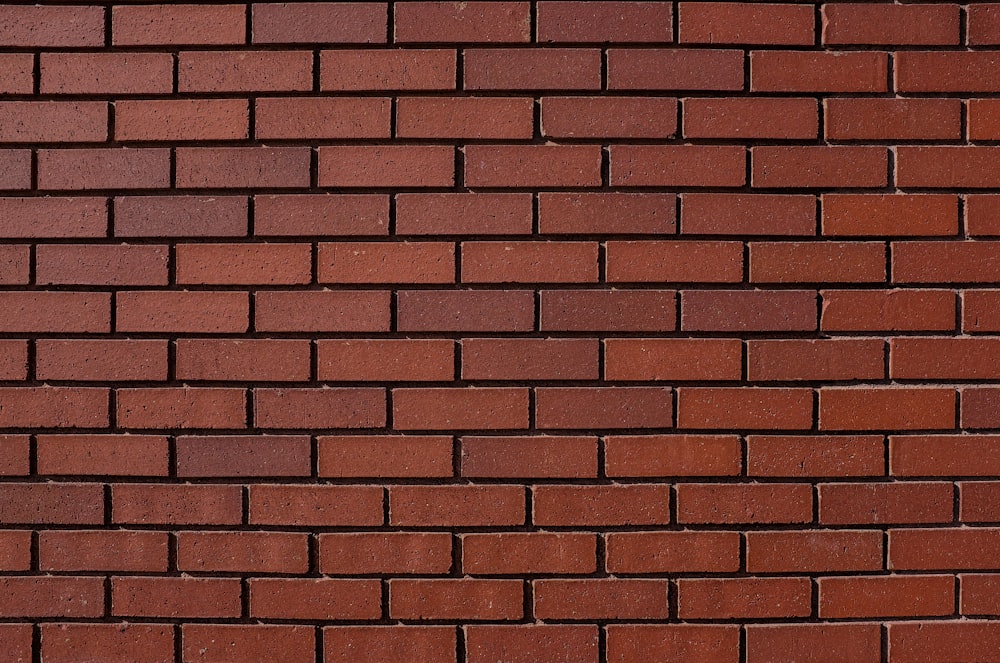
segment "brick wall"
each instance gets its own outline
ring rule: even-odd
[[[1000,661],[1000,448],[1000,83],[1000,4],[939,2],[352,2],[151,4],[146,0],[0,3],[0,660],[5,662],[560,663],[958,663]]]

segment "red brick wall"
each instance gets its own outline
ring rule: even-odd
[[[147,0],[0,3],[0,660],[29,662],[536,663],[917,663],[1000,662],[1000,433],[1000,4],[940,2],[354,2],[150,4]]]

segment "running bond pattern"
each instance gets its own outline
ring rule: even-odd
[[[1000,662],[1000,114],[1000,4],[931,2],[314,2],[259,4],[8,0],[0,10],[0,661],[26,662],[545,663],[842,663]]]

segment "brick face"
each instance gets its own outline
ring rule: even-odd
[[[0,4],[0,659],[5,662],[572,663],[945,663],[1000,661],[1000,561],[1000,2],[797,0],[658,0],[308,1],[14,0]]]

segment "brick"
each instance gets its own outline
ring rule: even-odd
[[[607,572],[617,574],[670,573],[732,573],[740,568],[740,536],[734,532],[685,532],[630,532],[610,533],[606,535]]]
[[[236,140],[248,138],[249,112],[247,101],[234,99],[195,99],[191,100],[121,100],[114,103],[115,121],[115,139],[121,141],[181,141],[204,140]]]
[[[287,388],[262,389],[254,389],[254,404],[253,419],[255,427],[266,428],[381,428],[386,422],[386,401],[385,390],[381,388]]]
[[[1000,148],[975,146],[969,147],[936,146],[930,147],[914,147],[899,147],[897,151],[896,184],[900,187],[959,188],[994,188],[1000,180],[1000,170],[997,166],[997,156],[1000,152]]]
[[[686,145],[642,146],[617,145],[610,148],[610,183],[615,186],[669,186],[673,187],[694,186],[737,187],[746,184],[746,154],[743,147],[728,145]]]
[[[779,524],[812,522],[813,501],[811,487],[807,484],[778,483],[760,484],[700,484],[686,483],[677,486],[677,521],[682,524],[694,523],[703,524]]]
[[[882,532],[868,530],[818,530],[801,532],[761,531],[747,533],[746,569],[752,573],[820,573],[843,572],[881,571],[883,557]]]
[[[602,152],[600,147],[589,145],[547,145],[470,145],[463,148],[465,159],[465,184],[471,187],[574,187],[595,186],[600,184]]]
[[[998,427],[998,405],[1000,405],[1000,390],[989,387],[966,387],[961,390],[961,411],[960,426],[964,428],[981,429]]]
[[[734,235],[814,235],[816,231],[816,209],[815,198],[808,195],[756,194],[713,194],[686,193],[682,195],[681,232],[685,234]]]
[[[117,391],[117,407],[116,424],[126,428],[243,428],[247,425],[246,416],[246,395],[243,389],[227,388],[205,388],[165,387],[152,388],[121,389]]]
[[[670,509],[671,499],[669,486],[661,484],[645,484],[626,486],[536,486],[533,490],[533,523],[540,526],[634,526],[667,525],[671,520]]]
[[[993,362],[1000,351],[1000,339],[972,338],[896,338],[890,340],[890,377],[904,379],[952,379],[959,381],[996,378]]]
[[[165,188],[169,186],[169,150],[158,148],[93,148],[72,150],[54,149],[43,149],[38,151],[38,186],[42,189],[82,190],[119,188],[130,189]]]
[[[5,428],[37,427],[42,428],[99,428],[108,426],[108,411],[109,389],[96,387],[75,387],[42,386],[38,387],[0,387],[0,427]]]
[[[668,660],[672,657],[679,660],[697,660],[706,663],[735,663],[738,659],[740,631],[736,625],[668,624],[611,624],[606,627],[607,637],[607,654],[609,663],[639,663],[655,655]]]
[[[173,58],[168,53],[107,53],[95,52],[91,53],[46,53],[40,56],[40,92],[44,94],[88,94],[101,95],[168,94],[172,92]]]
[[[455,153],[453,147],[441,145],[416,146],[412,145],[386,145],[382,146],[325,146],[319,148],[319,187],[450,187],[455,183]]]
[[[252,42],[256,44],[324,42],[328,43],[351,44],[385,43],[388,17],[386,3],[370,2],[295,2],[291,3],[262,3],[253,5],[252,14],[253,27]]]
[[[229,618],[239,616],[242,590],[239,579],[179,577],[132,577],[124,576],[112,578],[111,589],[112,614],[116,616],[139,617],[155,616],[161,618]]]
[[[733,98],[727,99],[691,98],[684,100],[684,136],[692,138],[747,139],[814,139],[818,137],[818,113],[816,100],[803,98]]]
[[[978,52],[966,51],[937,52],[933,51],[909,51],[899,53],[895,58],[895,86],[897,91],[914,93],[941,92],[990,92],[999,82],[995,68],[997,53],[989,51]]]
[[[687,331],[752,332],[763,331],[811,331],[816,329],[816,292],[801,290],[743,291],[698,291],[692,290],[681,293],[681,328]]]
[[[266,97],[255,100],[255,137],[259,139],[342,139],[390,138],[390,100],[382,98],[280,98]]]
[[[819,522],[826,524],[862,524],[951,522],[953,507],[953,486],[949,483],[902,482],[885,484],[867,483],[853,483],[819,484]]]
[[[176,438],[176,469],[178,477],[217,477],[310,476],[310,439],[306,436],[277,436],[255,435],[251,436],[180,436]]]
[[[107,104],[103,102],[8,101],[0,103],[0,141],[12,143],[62,142],[100,142],[108,139],[108,113]],[[2,41],[3,17],[0,9],[0,41]]]
[[[466,660],[473,663],[501,660],[513,663],[529,663],[540,659],[557,663],[598,661],[598,641],[597,628],[590,625],[545,625],[505,626],[492,625],[467,627]]]
[[[738,50],[678,48],[674,49],[626,49],[613,48],[608,50],[607,61],[607,86],[609,90],[729,91],[742,90],[744,86],[743,52]]]
[[[532,234],[532,203],[531,194],[519,193],[459,193],[455,194],[407,193],[396,195],[396,235],[445,235],[478,234],[487,235]]]
[[[537,41],[542,42],[582,42],[615,43],[672,41],[672,6],[658,2],[608,1],[589,2],[585,5],[567,1],[547,0],[537,3]]]
[[[249,302],[247,293],[199,291],[185,292],[145,291],[120,292],[116,296],[116,330],[125,332],[224,333],[240,333],[248,330]]]
[[[399,532],[373,533],[332,533],[319,535],[319,568],[322,573],[336,575],[392,574],[445,574],[452,568],[452,539],[450,533]]]
[[[898,570],[991,570],[998,567],[994,552],[997,542],[1000,538],[1000,529],[990,528],[942,528],[890,529],[889,534],[889,552],[888,563],[891,568]]]
[[[587,574],[597,571],[596,551],[598,538],[593,534],[569,533],[532,532],[526,533],[469,534],[462,536],[462,569],[464,573],[474,575],[516,574],[523,575],[548,574]]]
[[[609,331],[662,332],[676,329],[676,293],[671,290],[541,290],[540,295],[540,331]]]
[[[818,580],[819,600],[819,617],[830,618],[909,617],[952,615],[955,604],[955,584],[953,576],[852,577],[822,578]]]
[[[411,478],[448,477],[453,476],[453,441],[450,435],[366,435],[362,436],[319,436],[318,441],[318,468],[320,477],[388,477]]]
[[[309,186],[309,178],[310,148],[294,147],[228,147],[224,148],[204,147],[176,147],[176,187],[181,188],[246,188],[265,187],[288,188]]]
[[[325,578],[260,578],[249,581],[250,617],[272,619],[324,620],[366,620],[377,619],[381,613],[379,581],[373,580],[349,580]]]
[[[830,140],[870,140],[875,141],[898,140],[952,140],[961,138],[961,102],[956,99],[883,99],[831,98],[824,101],[825,137]],[[920,9],[925,7],[910,7]]]
[[[26,380],[28,372],[28,343],[24,341],[5,340],[0,342],[0,379],[19,380]],[[596,375],[596,354],[597,348],[595,344],[594,348],[595,354],[594,361],[595,367],[594,372]]]
[[[5,530],[0,533],[0,568],[4,571],[28,571],[31,567],[31,556],[32,532],[28,530]]]
[[[179,380],[258,381],[302,381],[310,379],[310,343],[305,340],[280,340],[276,339],[238,340],[180,339],[175,342],[175,375]]]
[[[829,236],[938,236],[955,235],[958,231],[958,200],[956,196],[944,194],[917,195],[853,194],[824,194],[822,198],[822,233]]]
[[[307,244],[279,243],[269,244],[255,243],[251,244],[178,244],[175,249],[175,268],[176,280],[180,284],[215,285],[286,285],[307,283],[311,281],[312,261],[311,246]]]
[[[994,99],[973,99],[968,102],[968,139],[973,140],[997,140],[1000,135],[1000,105]]]
[[[455,345],[451,340],[438,339],[335,340],[330,339],[317,341],[317,377],[321,381],[447,381],[455,378]]]
[[[956,403],[955,390],[946,388],[902,387],[863,387],[825,388],[819,389],[819,430],[950,429],[955,425]]]
[[[31,188],[31,152],[24,150],[0,150],[0,190],[27,190]]]
[[[998,243],[989,241],[973,242],[945,242],[913,241],[896,243],[893,247],[892,277],[894,282],[909,283],[922,283],[976,281],[980,282],[988,281],[1000,272],[1000,260],[997,259],[996,250]]]
[[[971,45],[1000,45],[1000,7],[996,4],[984,3],[967,8],[967,43]]]
[[[535,304],[533,293],[527,290],[499,291],[429,291],[410,290],[397,292],[397,330],[407,332],[431,331],[440,332],[455,331],[472,332],[522,331],[531,330],[534,325]]]
[[[795,146],[791,147],[752,147],[752,162],[751,177],[753,186],[764,188],[879,188],[888,185],[888,169],[887,152],[884,148],[869,146]]]
[[[190,44],[207,45],[243,44],[246,34],[245,6],[241,5],[204,5],[152,5],[116,6],[111,9],[112,43],[117,46],[184,45]]]
[[[960,482],[958,485],[960,493],[960,500],[959,521],[964,522],[997,522],[1000,518],[996,505],[997,498],[1000,493],[1000,483],[983,481],[981,482]]]
[[[439,2],[407,2],[393,7],[394,43],[423,43],[446,42],[471,43],[506,43],[529,42],[531,37],[530,2],[478,2],[470,4]]]
[[[742,372],[742,344],[737,339],[605,339],[605,380],[739,380]]]
[[[233,237],[246,236],[248,227],[248,203],[246,197],[234,196],[129,196],[114,198],[114,234],[118,237]]]
[[[5,654],[12,663],[26,663],[31,660],[33,647],[32,624],[23,624],[8,624],[0,625],[0,642],[4,644]]]
[[[393,389],[393,426],[399,430],[507,429],[528,428],[529,412],[528,390],[523,388],[480,388],[415,388]]]
[[[167,476],[169,472],[168,461],[168,439],[163,436],[102,434],[98,435],[38,435],[36,442],[37,473],[45,475],[96,475],[145,476]]]
[[[104,45],[104,11],[98,6],[25,6],[9,5],[0,9],[0,44],[4,47],[31,47],[40,48],[63,47],[92,47]]]
[[[30,247],[26,245],[5,245],[0,248],[0,283],[7,285],[27,285],[30,280]]]
[[[26,476],[30,474],[30,438],[25,435],[0,435],[0,476]]]
[[[0,92],[7,94],[31,94],[34,86],[34,56],[30,53],[4,53],[0,59]]]
[[[966,332],[987,332],[1000,330],[1000,319],[997,315],[997,303],[1000,296],[1000,291],[988,290],[967,290],[962,292],[962,330]]]
[[[559,138],[669,138],[677,132],[678,103],[676,99],[637,97],[553,97],[541,98],[541,131],[543,135]]]
[[[383,524],[382,501],[382,489],[374,486],[362,486],[253,484],[249,490],[249,522],[254,525],[311,526],[370,526]]]
[[[312,89],[313,74],[312,70],[313,60],[309,51],[183,51],[178,56],[178,88],[180,92],[250,92],[308,91]]]
[[[532,138],[533,130],[533,101],[528,98],[477,97],[451,98],[427,97],[401,97],[396,102],[396,136],[412,138],[518,139]]]
[[[502,339],[475,338],[462,340],[462,379],[474,380],[596,380],[599,374],[599,342],[595,339]]]
[[[388,292],[378,291],[260,291],[255,294],[255,313],[254,326],[258,331],[275,332],[291,331],[300,332],[335,331],[388,331],[390,323],[390,297]]]
[[[604,438],[605,472],[609,477],[698,476],[727,476],[739,474],[741,465],[739,439],[732,435],[612,435]]]
[[[601,90],[601,53],[598,49],[575,48],[520,48],[516,49],[470,49],[463,52],[464,75],[463,87],[467,90]]]
[[[403,90],[454,90],[456,86],[457,55],[455,50],[441,49],[408,49],[404,50],[380,49],[367,49],[355,51],[345,50],[322,51],[320,61],[320,89],[324,91],[380,91]]]
[[[165,663],[173,658],[175,633],[170,624],[65,624],[47,624],[41,628],[41,641],[42,655],[47,662],[58,663],[70,663],[82,657],[86,660],[97,660],[101,657],[145,663]]]
[[[117,484],[112,487],[112,521],[119,524],[222,525],[235,525],[242,522],[242,502],[240,485],[207,485],[133,484]]]
[[[0,577],[0,616],[22,619],[55,618],[68,619],[101,617],[104,613],[104,580],[98,577],[52,576],[34,577]]]
[[[937,621],[933,622],[895,623],[889,627],[889,644],[894,657],[902,663],[924,663],[934,660],[963,659],[988,661],[995,656],[997,646],[1000,642],[1000,632],[993,623],[986,621]]]
[[[758,430],[779,429],[808,429],[812,423],[813,392],[809,389],[793,388],[734,387],[728,388],[680,387],[678,391],[678,417],[677,424],[679,428],[705,429],[746,428]]]
[[[885,453],[883,437],[878,435],[807,436],[767,435],[750,435],[747,439],[747,473],[751,476],[784,477],[818,477],[833,476],[848,477],[879,476],[884,474],[884,461]]]
[[[68,238],[105,237],[108,231],[106,199],[89,197],[84,198],[48,197],[0,197],[0,234],[5,238]]]
[[[667,596],[667,583],[662,580],[616,579],[602,578],[579,580],[539,580],[534,582],[534,611],[536,618],[545,620],[564,619],[579,620],[632,619],[666,619],[668,615]]]
[[[39,533],[39,568],[44,571],[75,572],[91,572],[100,571],[124,573],[129,572],[166,572],[168,567],[168,535],[163,532],[128,530],[79,530],[75,531],[44,531]]]
[[[817,656],[830,656],[832,660],[849,660],[861,663],[878,663],[881,659],[881,632],[878,624],[796,624],[792,625],[749,625],[746,630],[746,648],[748,661],[777,661],[785,657],[789,660],[805,660]]]
[[[293,663],[307,663],[315,659],[315,631],[312,627],[297,625],[217,625],[186,624],[182,626],[183,659],[195,663],[207,663],[214,660],[240,660],[248,663],[279,659]]]
[[[455,279],[455,247],[453,243],[437,242],[391,243],[380,242],[338,242],[319,244],[317,259],[317,280],[321,283],[349,283],[362,284],[385,283],[453,283]]]
[[[0,322],[0,332],[54,332],[73,333],[88,332],[110,332],[110,296],[106,293],[61,291],[63,292],[0,292],[0,305],[7,314]]]
[[[641,193],[554,193],[543,192],[538,195],[539,217],[539,232],[543,234],[596,234],[611,233],[644,234],[667,234],[675,232],[677,221],[675,194]]]
[[[852,380],[879,380],[886,377],[884,364],[885,348],[882,339],[827,339],[823,340],[750,340],[747,345],[748,356],[747,361],[748,381],[790,381],[813,380],[831,381]]]
[[[520,242],[482,242],[470,241],[461,243],[461,281],[468,283],[518,283],[531,282],[554,283],[595,283],[598,279],[598,244],[591,242],[530,241]]]
[[[814,41],[814,14],[810,7],[800,5],[756,4],[728,2],[683,2],[678,5],[679,43],[789,45],[812,45]]]
[[[389,616],[396,619],[421,620],[462,619],[503,621],[520,619],[523,615],[523,582],[515,580],[480,580],[464,579],[392,579],[389,583]]]
[[[811,587],[808,578],[730,578],[726,579],[682,579],[677,581],[678,593],[678,616],[682,619],[747,619],[804,617],[810,614]]]
[[[750,52],[750,90],[756,92],[868,93],[886,92],[888,88],[888,59],[886,53],[874,52],[848,52],[768,51],[760,50]]]
[[[309,571],[308,548],[308,535],[299,533],[269,532],[181,532],[177,535],[177,568],[183,572],[248,573],[305,573]]]
[[[720,283],[741,281],[743,273],[743,244],[738,242],[706,241],[610,241],[605,244],[605,276],[608,282],[677,282]]]
[[[848,5],[830,4],[823,7],[823,26],[822,39],[824,44],[881,45],[958,45],[960,41],[960,15],[957,7],[943,4],[914,6],[867,4]]]
[[[389,488],[389,523],[394,526],[415,527],[471,527],[524,525],[525,521],[525,490],[524,486],[495,485],[412,486],[402,485]]]
[[[650,387],[540,387],[535,390],[536,427],[543,429],[613,429],[657,427],[671,427],[673,423],[673,408],[670,388]]]
[[[254,196],[254,233],[258,236],[298,236],[387,235],[389,223],[389,201],[387,196],[368,194],[301,194],[293,195]]]
[[[994,470],[1000,466],[1000,457],[997,453],[998,437],[990,435],[891,435],[889,439],[890,474],[897,476],[942,476],[990,476],[998,473]]]
[[[451,663],[456,662],[456,628],[445,626],[340,626],[323,628],[324,658],[325,663],[377,663],[388,658],[405,659],[411,657],[424,660]]]
[[[996,595],[996,576],[992,574],[963,574],[959,576],[961,585],[960,598],[960,608],[959,613],[965,615],[991,615],[997,612]]]
[[[827,331],[945,331],[955,329],[956,303],[955,293],[951,291],[924,289],[895,289],[891,290],[822,290],[821,329]]]
[[[35,248],[35,283],[42,285],[151,286],[168,284],[168,260],[169,248],[164,245],[120,245],[76,244],[71,246],[61,245],[42,245]]]

